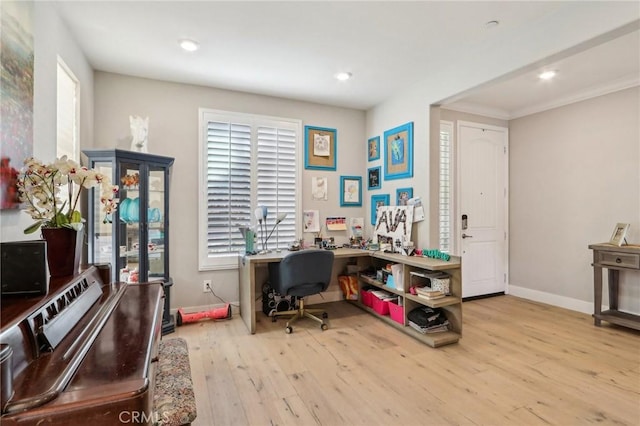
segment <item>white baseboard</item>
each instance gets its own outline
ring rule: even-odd
[[[593,314],[593,303],[554,294],[517,286],[513,285],[509,285],[508,290],[508,294],[534,301],[587,314]]]

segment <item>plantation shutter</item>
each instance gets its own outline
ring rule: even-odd
[[[79,162],[78,125],[79,108],[78,99],[78,82],[74,75],[59,60],[57,67],[57,92],[56,127],[57,131],[56,148],[56,153],[57,157],[65,156]]]
[[[241,124],[210,121],[207,126],[207,169],[206,173],[207,227],[207,250],[208,254],[236,252],[244,250],[244,239],[238,230],[238,226],[250,226],[251,219],[251,127],[245,124]]]
[[[264,205],[268,208],[267,225],[267,236],[271,231],[276,222],[278,214],[286,213],[287,217],[275,229],[268,242],[268,248],[286,248],[296,237],[295,221],[296,212],[296,133],[293,129],[259,126],[257,130],[257,205]]]
[[[452,213],[451,198],[452,200],[451,186],[452,182],[451,177],[451,160],[452,148],[451,150],[453,126],[449,123],[441,123],[440,140],[439,173],[439,244],[441,252],[450,253],[452,249]]]

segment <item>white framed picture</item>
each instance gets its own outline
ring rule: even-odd
[[[625,240],[626,234],[631,224],[625,223],[617,223],[610,240],[609,243],[620,247]]]

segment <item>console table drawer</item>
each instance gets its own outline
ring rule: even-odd
[[[599,263],[603,265],[609,265],[613,266],[629,268],[640,269],[640,255],[636,254],[627,253],[611,252],[605,252],[599,251]]]

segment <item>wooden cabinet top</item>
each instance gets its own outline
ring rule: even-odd
[[[608,243],[598,243],[596,244],[592,244],[587,247],[590,249],[600,251],[605,251],[625,253],[633,253],[640,254],[640,245],[634,244],[630,244],[626,245],[618,246]]]

